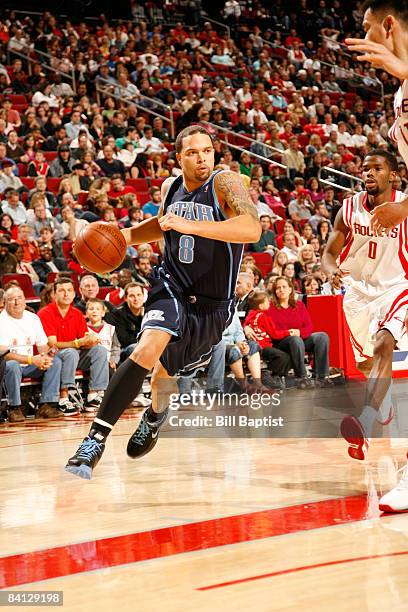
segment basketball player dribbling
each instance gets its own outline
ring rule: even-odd
[[[408,219],[395,228],[382,231],[381,235],[373,231],[370,226],[372,211],[385,202],[399,202],[405,197],[404,193],[393,190],[392,185],[398,171],[398,163],[395,156],[383,150],[374,150],[365,157],[363,164],[363,174],[366,190],[346,199],[336,218],[335,224],[322,259],[322,263],[327,273],[341,272],[346,289],[343,304],[358,368],[367,376],[366,402],[360,417],[346,416],[341,423],[341,433],[349,444],[348,454],[355,459],[365,459],[373,426],[377,420],[384,425],[389,423],[393,416],[391,397],[392,365],[393,350],[406,331],[406,319],[408,304]],[[399,489],[391,491],[380,500],[380,508],[387,511],[401,510],[405,503],[408,510],[408,489],[400,485],[404,494],[400,495]]]
[[[157,217],[146,220],[135,227],[123,230],[128,246],[165,239],[165,247],[162,265],[155,270],[152,287],[147,300],[138,343],[132,354],[117,370],[110,382],[90,431],[66,466],[67,471],[83,478],[89,479],[104,450],[107,437],[123,412],[139,393],[146,375],[152,370],[152,406],[145,411],[136,430],[128,441],[127,452],[131,458],[142,457],[156,445],[159,429],[166,419],[167,408],[160,405],[157,386],[159,380],[177,375],[189,375],[210,359],[213,346],[218,343],[233,314],[235,287],[243,250],[243,243],[259,241],[261,231],[257,212],[238,174],[228,171],[214,172],[214,148],[211,136],[205,128],[196,125],[187,127],[177,136],[175,147],[182,173],[179,177],[166,179],[162,186],[162,205]]]

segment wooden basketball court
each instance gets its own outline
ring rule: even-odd
[[[152,453],[133,463],[125,454],[127,439],[134,429],[141,412],[127,411],[116,427],[92,481],[81,480],[63,471],[64,464],[88,430],[91,417],[82,415],[58,421],[30,421],[0,426],[0,518],[1,534],[0,589],[64,591],[64,610],[187,610],[205,611],[337,610],[404,611],[408,609],[408,515],[380,515],[377,498],[396,483],[396,468],[405,462],[406,439],[378,439],[373,441],[367,463],[349,460],[343,439],[162,438]],[[293,399],[305,406],[307,392],[293,392]]]

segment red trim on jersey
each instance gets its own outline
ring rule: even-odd
[[[400,133],[402,136],[406,144],[408,145],[408,141],[404,134],[403,130],[402,129],[400,125],[399,128]]]
[[[349,198],[348,209],[348,226],[350,227],[350,231],[352,228],[352,217],[354,204],[353,197],[351,197]]]
[[[354,240],[354,238],[351,231],[350,231],[347,236],[345,244],[339,258],[340,265],[343,263],[347,256],[350,250]]]
[[[407,289],[397,296],[384,318],[380,323],[379,321],[379,327],[381,327],[392,318],[397,311],[403,306],[405,302],[401,304],[399,302],[403,301],[408,295],[408,289]]]
[[[364,196],[363,198],[362,205],[365,210],[371,214],[372,212],[367,206],[368,193],[366,192],[364,192]]]
[[[398,254],[400,262],[405,272],[405,278],[408,278],[408,262],[407,253],[406,249],[408,233],[407,224],[407,218],[400,224],[399,241],[399,245]]]
[[[362,358],[363,357],[368,359],[371,358],[363,353],[363,348],[357,341],[354,337],[350,329],[349,328],[351,342],[354,346]]]

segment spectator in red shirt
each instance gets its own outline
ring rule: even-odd
[[[39,259],[39,253],[38,246],[36,241],[32,239],[32,228],[27,224],[21,224],[18,228],[18,238],[17,242],[21,246],[23,250],[23,254],[22,261],[26,263],[30,263],[34,260]]]
[[[319,384],[328,382],[329,366],[328,358],[329,344],[329,338],[325,332],[313,332],[313,325],[309,314],[303,302],[296,300],[294,288],[287,278],[280,276],[276,280],[272,288],[272,303],[267,311],[280,333],[284,332],[285,336],[275,343],[275,347],[286,352],[290,355],[292,363],[300,388],[311,387],[311,381],[307,377],[304,361],[306,351],[314,355],[314,373]]]
[[[278,349],[273,346],[273,341],[285,338],[286,333],[276,328],[271,317],[265,312],[269,309],[270,303],[269,298],[267,293],[263,291],[254,291],[249,300],[250,310],[244,322],[244,330],[248,336],[248,328],[249,326],[255,335],[255,339],[261,348],[261,356],[268,364],[268,369],[277,375],[282,376],[286,376],[290,367],[290,358],[288,354],[283,351]]]
[[[131,186],[125,185],[123,180],[120,174],[114,174],[111,178],[111,187],[107,194],[110,199],[114,199],[116,200],[120,198],[129,193],[136,193],[135,189]]]
[[[315,114],[310,117],[310,123],[306,124],[303,129],[306,134],[316,134],[320,136],[320,137],[324,137],[325,135],[325,131],[322,124],[318,123],[318,118]]]
[[[91,412],[99,408],[104,391],[107,387],[109,378],[109,366],[105,347],[100,344],[100,340],[96,335],[89,332],[84,315],[72,305],[76,294],[72,280],[68,278],[60,278],[55,283],[55,301],[47,305],[38,312],[50,345],[59,351],[59,356],[62,360],[60,408],[64,414],[72,414],[78,411],[78,404],[82,405],[75,386],[75,372],[78,367],[83,370],[89,371],[89,389],[84,410]]]

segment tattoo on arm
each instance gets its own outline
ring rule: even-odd
[[[255,206],[251,200],[248,192],[242,182],[240,177],[236,173],[228,172],[223,172],[216,176],[216,189],[222,196],[228,208],[237,216],[248,214],[258,221],[259,221],[258,214]]]

